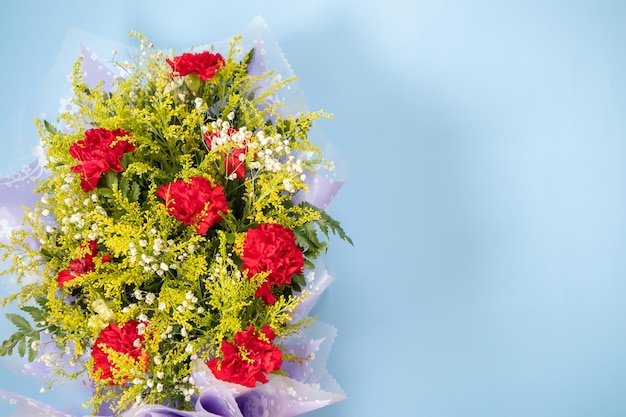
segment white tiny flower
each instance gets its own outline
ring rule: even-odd
[[[294,190],[291,180],[291,179],[286,178],[288,179],[283,180],[283,185],[288,192],[293,192]]]

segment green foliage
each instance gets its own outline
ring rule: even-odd
[[[31,325],[29,321],[21,315],[7,312],[6,317],[18,330],[0,345],[0,356],[13,355],[13,350],[17,348],[17,352],[22,358],[28,353],[28,360],[33,361],[37,354],[40,337],[41,332],[47,330],[49,326],[46,325],[46,314],[42,309],[32,306],[22,306],[20,309],[29,315],[36,325]]]

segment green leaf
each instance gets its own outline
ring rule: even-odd
[[[127,197],[128,195],[129,190],[130,186],[128,179],[124,177],[123,176],[119,183],[120,190],[122,194],[123,197]]]
[[[183,77],[184,82],[192,93],[195,95],[197,95],[203,83],[201,79],[200,79],[198,75],[192,73]]]
[[[18,354],[21,356],[19,357],[24,357],[26,352],[26,338],[22,338],[18,344]]]
[[[32,342],[30,343],[28,347],[28,360],[29,362],[33,362],[37,356],[38,352],[37,350],[32,348]]]
[[[346,234],[340,225],[340,223],[329,215],[323,210],[318,209],[310,203],[306,202],[302,202],[301,204],[306,207],[316,209],[321,217],[316,223],[322,232],[328,237],[329,235],[329,231],[338,236],[343,240],[354,246],[352,239]]]
[[[243,60],[243,62],[246,66],[248,68],[253,59],[255,50],[256,49],[252,48],[250,50],[245,56]],[[249,72],[249,67],[248,70]]]
[[[139,200],[140,194],[141,189],[138,183],[133,183],[131,193],[129,197],[129,201],[133,202],[137,202]]]
[[[45,248],[41,248],[40,250],[40,254],[48,261],[50,261],[53,257],[53,255],[46,249]]]
[[[10,340],[5,340],[0,346],[0,356],[4,356],[8,355],[9,349],[13,349],[11,348],[16,344]]]
[[[305,258],[304,261],[304,269],[311,270],[315,268],[315,264],[309,260]]]
[[[98,190],[100,195],[106,198],[112,198],[113,196],[113,192],[111,189],[105,188],[101,188]]]
[[[54,135],[60,133],[51,123],[46,120],[43,121],[45,129],[50,133]]]
[[[27,320],[21,316],[16,314],[8,313],[7,312],[6,316],[8,319],[10,321],[21,331],[26,333],[33,332],[33,329]]]
[[[297,284],[301,287],[305,287],[306,285],[306,281],[303,274],[297,274],[292,277],[292,281]]]
[[[34,349],[33,347],[33,343],[41,341],[40,340],[40,332],[36,332],[32,334],[32,336],[27,340],[28,344],[28,360],[31,362],[36,358],[38,353],[38,349]]]
[[[47,299],[45,296],[37,295],[34,298],[36,303],[44,309],[46,309],[45,308],[47,304]]]
[[[45,321],[45,316],[44,312],[40,309],[36,307],[32,306],[22,306],[24,307],[19,308],[27,313],[28,313],[35,323],[39,323]]]
[[[118,185],[118,176],[116,172],[112,170],[109,170],[105,172],[104,177],[104,184],[105,184],[107,188],[111,189],[111,190]]]

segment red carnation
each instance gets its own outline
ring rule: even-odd
[[[138,373],[146,372],[148,367],[148,353],[141,349],[144,341],[144,334],[139,334],[138,327],[140,323],[134,320],[131,320],[119,326],[115,323],[108,324],[100,333],[99,337],[95,340],[91,355],[94,361],[94,371],[100,370],[99,377],[102,380],[108,380],[111,385],[124,382],[132,375],[119,375],[120,371],[114,360],[111,360],[107,351],[111,350],[126,357],[129,364],[133,365]]]
[[[215,358],[207,363],[215,377],[222,380],[235,383],[249,387],[254,387],[257,381],[263,383],[268,381],[266,374],[279,370],[282,364],[282,351],[271,344],[276,335],[266,324],[259,333],[254,333],[254,326],[250,326],[244,331],[237,333],[234,337],[234,344],[226,341],[221,342],[222,359]]]
[[[268,304],[275,303],[275,297],[271,290],[274,285],[278,286],[290,283],[293,275],[303,273],[304,260],[301,249],[296,246],[295,237],[292,231],[279,224],[261,224],[255,228],[249,229],[246,233],[244,241],[243,253],[241,257],[243,261],[242,270],[248,270],[248,277],[261,272],[270,272],[261,286],[257,290],[254,296],[261,297]]]
[[[112,131],[102,128],[94,128],[85,131],[85,138],[72,144],[69,149],[69,154],[80,162],[80,164],[72,167],[71,171],[81,175],[81,187],[86,192],[93,190],[97,185],[102,174],[109,170],[120,172],[124,169],[120,165],[123,154],[134,150],[135,146],[131,143],[125,140],[120,140],[119,137],[130,136],[130,132],[120,129]]]
[[[95,240],[91,240],[88,245],[89,245],[87,253],[81,258],[71,260],[70,263],[69,268],[61,271],[57,274],[57,282],[60,287],[64,287],[65,283],[72,280],[77,277],[95,270],[94,258],[98,253],[97,243]],[[104,255],[101,260],[102,263],[109,262],[112,258],[108,255]],[[80,246],[84,248],[85,244]]]
[[[208,179],[203,177],[192,177],[187,180],[177,180],[162,186],[157,190],[157,195],[165,201],[165,206],[169,214],[174,216],[187,225],[194,225],[197,233],[202,234],[206,233],[210,227],[219,222],[223,219],[222,214],[228,212],[228,208],[222,185],[212,185]]]
[[[197,75],[201,80],[205,81],[213,77],[218,69],[226,63],[220,53],[216,54],[207,51],[199,53],[184,53],[171,59],[166,59],[166,62],[171,66],[172,71],[176,72],[181,76],[185,76],[191,74]]]

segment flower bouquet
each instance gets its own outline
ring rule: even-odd
[[[310,308],[331,279],[316,259],[326,251],[330,233],[350,242],[340,225],[323,210],[331,197],[311,198],[329,191],[319,170],[333,170],[308,135],[314,121],[328,115],[322,112],[293,111],[279,96],[293,80],[265,70],[263,40],[244,50],[242,37],[235,37],[224,51],[194,50],[177,55],[158,50],[141,34],[133,33],[140,46],[130,61],[115,59],[111,62],[120,76],[112,80],[89,81],[83,57],[74,64],[72,110],[61,114],[57,122],[37,121],[45,156],[46,175],[37,183],[38,202],[26,210],[23,224],[1,248],[10,263],[5,273],[18,278],[22,289],[4,300],[4,304],[16,302],[23,314],[6,314],[18,330],[0,346],[0,355],[17,354],[45,364],[51,382],[83,378],[94,392],[87,406],[93,415],[156,416],[294,416],[343,399],[343,395],[330,376],[318,373],[316,353],[332,331],[309,316]]]

